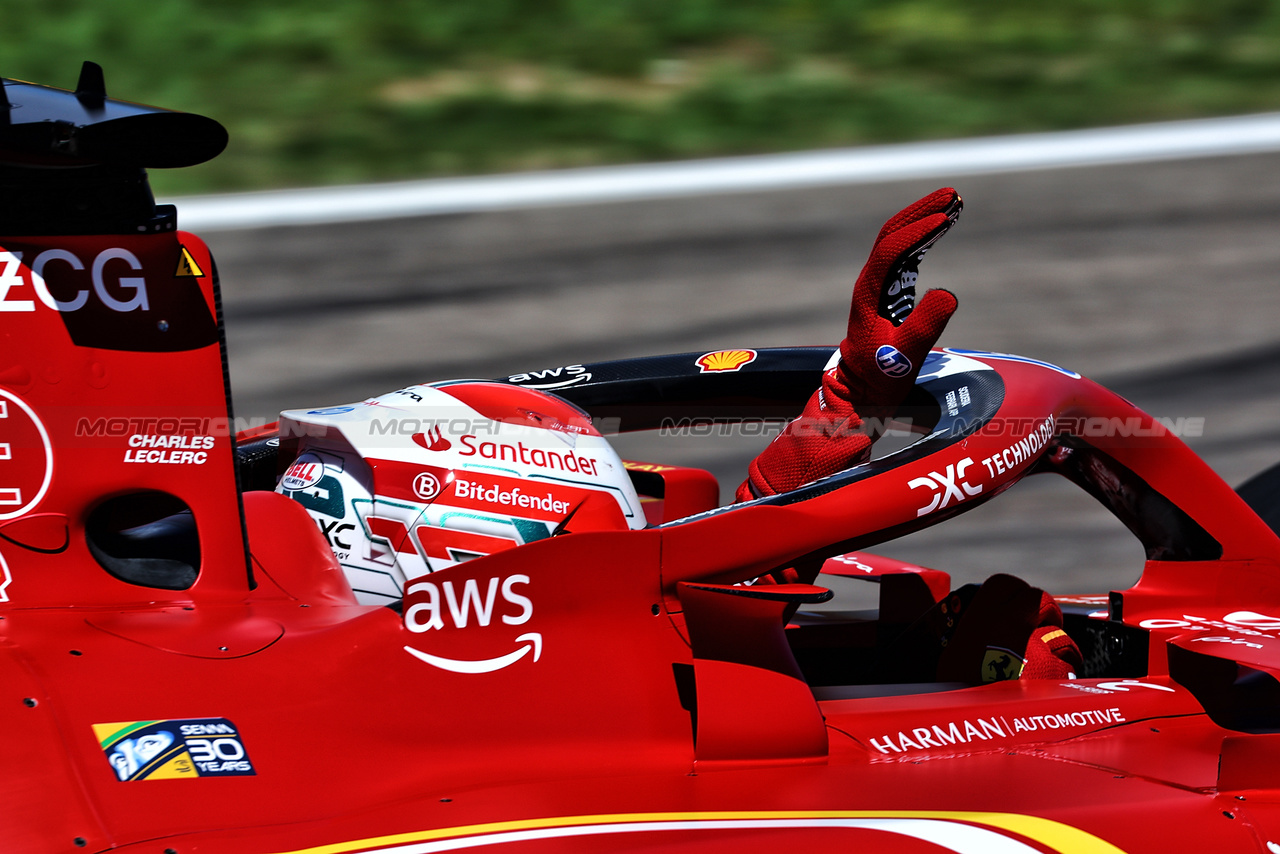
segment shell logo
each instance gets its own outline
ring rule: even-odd
[[[736,372],[757,358],[757,351],[748,349],[735,349],[709,352],[699,357],[696,361],[701,373],[728,372]]]

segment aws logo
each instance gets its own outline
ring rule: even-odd
[[[504,578],[492,577],[484,581],[470,577],[459,584],[451,580],[440,581],[420,580],[407,586],[405,592],[404,624],[410,632],[420,635],[450,628],[462,630],[472,627],[489,627],[496,617],[500,623],[509,626],[525,625],[533,616],[533,601],[521,591],[530,583],[529,575],[515,574]],[[539,661],[542,649],[542,637],[539,632],[523,633],[515,638],[516,649],[496,656],[477,658],[448,657],[405,646],[405,650],[418,659],[446,671],[470,674],[495,672],[514,664],[532,651],[532,661]]]
[[[517,374],[508,376],[508,382],[530,388],[548,390],[563,388],[592,381],[592,373],[580,363],[556,368]]]

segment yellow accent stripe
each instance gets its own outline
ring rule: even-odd
[[[1058,629],[1048,633],[1040,638],[1041,641],[1047,643],[1051,640],[1055,639],[1058,637],[1066,635],[1065,631]]]
[[[157,720],[146,721],[113,723],[101,724],[93,724],[92,727],[99,740],[100,745],[104,748],[131,733],[160,722]]]
[[[198,774],[187,752],[183,749],[180,754],[172,757],[160,767],[145,776],[146,780],[198,778]]]
[[[766,811],[680,812],[589,815],[506,821],[404,833],[294,850],[277,854],[336,854],[448,839],[515,831],[643,822],[826,819],[864,819],[889,818],[949,820],[981,825],[1018,834],[1054,849],[1062,854],[1126,854],[1123,850],[1083,830],[1042,817],[1005,813],[946,811],[867,811],[815,810],[811,811]]]

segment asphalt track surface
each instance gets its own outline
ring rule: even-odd
[[[841,337],[852,283],[883,220],[938,185],[955,184],[967,202],[959,223],[926,258],[920,287],[945,287],[959,295],[960,309],[940,343],[1030,355],[1074,369],[1113,388],[1156,417],[1204,419],[1203,433],[1186,440],[1233,487],[1280,458],[1280,154],[1264,154],[748,194],[438,216],[348,224],[283,227],[206,233],[222,278],[236,416],[272,420],[281,409],[348,403],[416,382],[462,377],[492,377],[595,360],[725,348],[835,343]],[[950,523],[877,548],[880,553],[948,570],[961,582],[1010,571],[1063,594],[1123,588],[1138,578],[1143,555],[1136,541],[1088,497],[1060,479],[1043,475]],[[704,466],[717,474],[727,497],[763,441],[754,437],[623,437],[614,442],[626,458]]]

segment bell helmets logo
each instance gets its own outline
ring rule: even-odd
[[[448,439],[443,437],[440,425],[435,425],[425,433],[416,433],[411,436],[413,442],[428,451],[442,452],[451,448],[452,444]]]
[[[910,373],[913,367],[911,362],[901,351],[890,345],[881,345],[876,352],[876,363],[880,370],[888,376],[896,378],[905,376]]]
[[[736,372],[746,365],[754,361],[758,355],[757,350],[741,349],[708,352],[699,357],[695,363],[700,367],[700,373]]]
[[[304,453],[298,457],[285,473],[281,480],[281,487],[287,491],[296,491],[306,489],[316,485],[324,475],[324,463],[317,455],[309,453]]]

